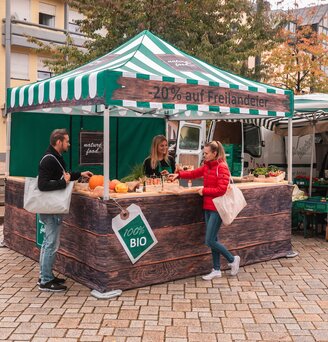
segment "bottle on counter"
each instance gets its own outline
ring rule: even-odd
[[[146,192],[146,180],[144,180],[143,185],[143,192]]]
[[[192,186],[192,180],[189,179],[188,182],[188,188],[191,188]]]

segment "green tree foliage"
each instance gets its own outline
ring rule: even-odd
[[[245,0],[146,0],[67,0],[68,5],[75,8],[84,15],[85,19],[78,22],[82,31],[89,39],[85,46],[88,52],[82,52],[73,47],[69,36],[66,47],[47,47],[40,45],[40,51],[50,54],[56,58],[47,62],[51,69],[58,73],[79,65],[83,64],[112,50],[137,34],[141,31],[147,29],[182,50],[207,62],[227,70],[253,77],[258,70],[249,71],[245,66],[249,56],[254,56],[272,47],[278,26],[274,24],[267,14],[266,2],[262,0],[253,1]]]

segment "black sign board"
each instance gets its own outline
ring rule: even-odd
[[[103,132],[87,131],[80,131],[80,165],[103,165]]]

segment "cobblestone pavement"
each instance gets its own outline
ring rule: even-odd
[[[120,297],[110,300],[98,300],[90,296],[89,289],[69,279],[67,280],[69,292],[52,294],[38,291],[36,284],[39,264],[7,248],[0,248],[0,340],[13,341],[95,341],[126,342],[149,341],[153,342],[164,341],[180,342],[185,341],[273,341],[328,341],[328,243],[319,238],[304,239],[299,236],[293,236],[293,248],[300,253],[298,257],[291,259],[284,258],[256,264],[241,269],[237,277],[230,277],[224,274],[223,278],[207,282],[196,276],[182,280],[123,292]],[[0,240],[2,240],[2,227],[0,227]]]

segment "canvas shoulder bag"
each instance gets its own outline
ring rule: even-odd
[[[74,182],[67,184],[65,189],[54,190],[50,191],[40,191],[38,187],[38,177],[35,178],[27,177],[25,178],[24,195],[24,209],[32,213],[47,214],[65,214],[69,213],[69,211]],[[51,154],[47,154],[41,159],[40,163],[48,156],[55,158],[58,163],[65,173],[65,170],[56,157]]]
[[[230,225],[240,212],[247,204],[242,192],[234,183],[230,175],[229,185],[226,193],[222,196],[217,197],[212,200],[221,218],[224,225]],[[217,174],[218,176],[218,169]]]

